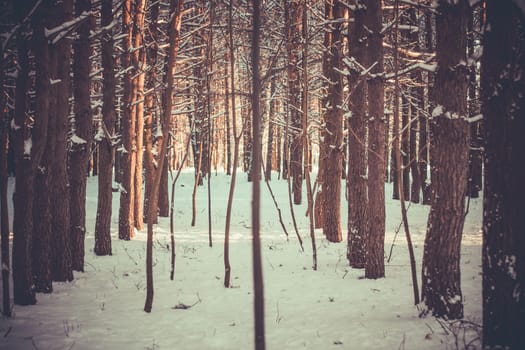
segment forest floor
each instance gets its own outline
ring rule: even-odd
[[[93,253],[97,195],[97,177],[88,177],[86,254],[85,273],[76,273],[71,283],[54,283],[53,294],[38,294],[36,306],[14,306],[12,319],[0,318],[0,349],[76,350],[113,349],[253,349],[253,307],[251,249],[251,185],[242,174],[238,180],[232,214],[231,243],[232,289],[223,288],[223,246],[225,215],[230,177],[220,173],[211,177],[213,247],[208,246],[207,186],[199,187],[197,195],[197,225],[191,228],[191,195],[193,188],[193,174],[189,171],[182,173],[177,183],[175,209],[176,264],[174,281],[170,281],[170,250],[169,219],[162,217],[155,230],[154,259],[155,294],[152,313],[144,313],[146,230],[138,232],[132,241],[117,240],[119,194],[113,193],[113,256],[97,257]],[[420,317],[420,309],[414,306],[407,246],[402,229],[397,236],[390,261],[386,263],[386,279],[363,280],[364,271],[348,268],[346,258],[346,242],[333,244],[324,239],[321,230],[316,230],[319,270],[312,271],[312,251],[304,205],[294,207],[305,250],[301,251],[291,223],[286,183],[274,175],[271,185],[282,212],[290,236],[288,241],[281,228],[276,210],[265,184],[261,183],[261,227],[264,269],[266,342],[269,349],[478,349],[481,318],[481,237],[482,199],[471,200],[465,224],[461,255],[461,273],[465,315],[462,321],[440,321],[430,316]],[[408,213],[417,262],[419,279],[429,206],[411,204]],[[392,187],[387,185],[385,256],[388,256],[401,220],[399,203],[390,199]],[[343,232],[346,239],[346,201],[342,199]]]

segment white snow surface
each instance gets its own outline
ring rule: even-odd
[[[238,179],[232,213],[231,243],[232,289],[223,288],[223,242],[225,215],[230,177],[220,173],[212,176],[212,207],[213,247],[208,246],[207,196],[205,187],[199,187],[197,195],[197,225],[191,228],[191,192],[193,188],[193,172],[189,170],[183,172],[177,183],[174,206],[176,249],[175,281],[170,281],[169,219],[161,218],[155,228],[154,251],[154,269],[155,293],[152,313],[144,313],[146,230],[139,231],[132,241],[118,241],[118,193],[113,194],[112,238],[113,256],[98,257],[93,252],[97,197],[97,177],[88,177],[85,272],[75,272],[74,281],[67,283],[54,283],[53,294],[37,294],[38,303],[33,306],[14,306],[12,319],[0,318],[0,349],[67,349],[80,350],[115,349],[253,349],[253,295],[250,216],[251,186],[242,173]],[[467,327],[452,328],[459,323],[438,321],[429,315],[421,319],[413,301],[408,253],[402,230],[396,238],[391,261],[386,263],[386,278],[375,280],[363,279],[364,271],[347,267],[346,243],[330,243],[324,238],[321,229],[316,231],[319,271],[312,271],[311,245],[304,205],[294,206],[300,233],[304,241],[305,252],[301,252],[293,230],[287,200],[286,183],[274,173],[271,184],[283,214],[285,224],[290,234],[288,242],[282,231],[276,211],[266,186],[262,183],[261,226],[265,295],[266,349],[442,349],[455,348],[455,338],[449,329],[457,329],[460,349],[472,341],[471,348],[481,348],[477,331]],[[481,324],[481,227],[482,199],[475,199],[470,202],[469,212],[465,223],[461,254],[461,273],[465,320]],[[423,245],[429,207],[412,203],[408,213],[420,280]],[[392,187],[387,185],[385,256],[388,254],[401,218],[398,202],[391,200]],[[342,198],[342,226],[346,226],[346,201]],[[183,304],[191,307],[187,309],[174,308]]]

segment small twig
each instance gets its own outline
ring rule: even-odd
[[[12,329],[12,326],[9,326],[8,330],[5,332],[4,337],[5,338],[8,336]]]

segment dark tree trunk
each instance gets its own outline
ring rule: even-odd
[[[36,292],[52,293],[51,256],[51,245],[52,229],[51,225],[50,172],[49,153],[45,153],[41,159],[35,177],[35,190],[33,202],[33,233],[32,260],[34,281]],[[39,16],[39,20],[34,20],[33,47],[35,58],[36,80],[36,107],[35,114],[44,120],[49,118],[50,112],[56,110],[56,98],[50,94],[50,77],[55,75],[56,64],[51,62],[50,49],[44,34],[44,27],[53,25],[45,20],[50,16],[49,7],[42,7]]]
[[[357,268],[364,268],[365,262],[366,243],[368,224],[367,215],[368,203],[366,175],[367,171],[366,156],[366,83],[360,77],[360,71],[355,67],[350,73],[349,80],[351,116],[347,118],[348,136],[348,169],[347,182],[348,204],[348,239],[347,256],[350,266]],[[364,9],[358,8],[353,12],[354,24],[349,27],[349,47],[350,55],[364,67],[366,62],[366,42],[359,39],[365,36],[364,19]]]
[[[463,317],[463,310],[460,274],[460,257],[461,239],[464,221],[464,198],[466,193],[468,152],[469,148],[469,127],[465,117],[467,112],[466,99],[467,89],[466,68],[460,64],[466,61],[466,28],[468,4],[466,0],[462,0],[454,5],[443,0],[439,2],[437,20],[437,57],[439,68],[436,75],[434,100],[436,104],[431,122],[432,147],[430,151],[432,162],[432,198],[424,249],[422,275],[422,298],[428,309],[435,316],[456,319]],[[450,40],[453,35],[456,40]]]
[[[419,128],[419,120],[418,113],[420,113],[415,105],[411,105],[411,110],[410,119],[411,117],[410,126],[410,171],[412,175],[411,180],[412,180],[410,192],[410,199],[412,203],[420,203],[420,188],[421,190],[420,178],[418,162],[419,156],[419,149],[417,139]],[[411,96],[415,97],[415,100],[417,104],[417,93],[415,89],[410,89]],[[413,79],[417,79],[417,75],[413,75]]]
[[[276,91],[276,71],[272,72],[272,76],[270,84],[270,105],[268,119],[268,129],[267,152],[266,165],[265,172],[266,170],[265,177],[266,180],[271,180],[272,165],[274,156],[273,152],[274,144],[274,124],[276,109],[275,93]]]
[[[134,80],[131,73],[128,69],[132,63],[130,51],[132,46],[132,4],[131,0],[124,1],[123,16],[123,33],[127,34],[123,41],[123,53],[121,57],[121,69],[128,70],[124,77],[122,105],[122,109],[123,113],[121,122],[122,142],[123,148],[120,155],[122,173],[121,184],[119,216],[119,239],[130,240],[134,235],[134,178],[135,164],[136,158],[135,131],[136,125],[133,101],[133,92],[135,91]]]
[[[326,130],[322,133],[323,161],[322,205],[323,219],[323,233],[330,242],[340,242],[342,238],[340,211],[342,162],[344,145],[343,140],[343,123],[342,119],[343,87],[342,76],[339,72],[342,58],[343,24],[336,22],[344,17],[344,6],[338,2],[325,5],[325,18],[334,28],[325,37],[326,52],[323,58],[323,74],[328,81],[324,120]]]
[[[401,100],[402,121],[401,128],[402,132],[400,136],[401,138],[402,171],[403,180],[402,178],[404,199],[410,200],[410,166],[409,166],[411,150],[410,149],[410,128],[409,124],[410,116],[410,108],[408,99],[402,95]]]
[[[77,31],[79,37],[74,43],[73,47],[74,51],[73,71],[74,77],[74,93],[75,135],[80,138],[79,142],[72,142],[69,161],[71,198],[70,217],[70,228],[73,270],[84,271],[84,243],[86,231],[86,179],[93,135],[92,118],[90,99],[90,75],[91,63],[90,59],[91,53],[89,36],[93,26],[93,16],[81,23]],[[91,0],[76,0],[75,7],[76,16],[80,16],[85,11],[91,11]]]
[[[169,169],[168,159],[166,159],[163,166],[162,170],[162,174],[159,187],[158,200],[158,208],[159,216],[164,217],[169,217],[169,204],[168,181],[168,167]],[[165,158],[168,158],[167,154]]]
[[[29,62],[27,40],[24,27],[17,35],[17,51],[19,68],[16,81],[14,130],[16,159],[16,181],[14,197],[13,250],[13,281],[14,303],[20,305],[36,304],[35,291],[32,270],[32,233],[33,225],[32,216],[33,194],[33,184],[34,178],[31,159],[24,156],[24,144],[29,136],[26,127],[26,113],[28,108],[27,93],[29,89]],[[23,19],[28,10],[22,2],[17,9],[20,20]]]
[[[1,246],[2,282],[2,314],[6,317],[11,317],[10,283],[10,267],[9,230],[8,197],[7,193],[8,187],[8,176],[7,157],[9,145],[8,139],[9,127],[7,116],[4,112],[0,112],[0,216]],[[0,102],[3,106],[5,102],[5,98],[3,95],[0,99]],[[1,72],[0,76],[4,76]]]
[[[148,222],[149,218],[149,202],[151,198],[151,192],[156,171],[154,166],[153,145],[153,122],[156,115],[155,93],[151,93],[146,96],[146,114],[144,120],[144,144],[145,148],[144,157],[145,181],[144,206],[144,222]],[[155,87],[157,78],[157,72],[156,68],[158,55],[158,42],[160,33],[157,24],[160,8],[159,1],[151,5],[149,28],[148,32],[150,37],[150,45],[147,52],[148,66],[151,67],[146,81],[147,91],[151,90],[155,91]],[[153,211],[152,223],[156,224],[158,220],[157,215],[157,211]]]
[[[102,120],[105,137],[101,140],[99,148],[99,161],[98,192],[97,212],[95,230],[95,241],[94,252],[98,255],[112,255],[111,239],[112,193],[113,149],[112,141],[111,137],[114,132],[115,118],[115,90],[116,86],[114,70],[115,62],[113,56],[113,40],[111,34],[103,39],[101,43],[103,76],[103,93]],[[114,17],[112,12],[113,0],[103,0],[101,6],[101,26],[106,26],[112,23]]]
[[[290,125],[293,130],[290,134],[291,138],[289,154],[290,160],[290,174],[288,174],[292,179],[292,183],[294,204],[300,204],[302,200],[302,192],[303,170],[302,164],[303,160],[301,128],[301,86],[299,66],[300,64],[300,51],[302,38],[301,34],[302,12],[299,0],[291,0],[286,1],[285,16],[287,32],[286,42],[287,54],[288,98],[288,115],[290,119]]]
[[[180,41],[180,34],[179,30],[183,12],[182,13],[184,0],[170,0],[170,11],[171,15],[168,27],[169,50],[167,55],[166,78],[166,84],[163,99],[162,130],[162,138],[158,140],[160,149],[159,160],[159,168],[162,169],[166,160],[168,136],[173,103],[173,96],[175,67]],[[153,277],[153,224],[151,219],[147,226],[146,265],[146,297],[144,309],[145,312],[151,312],[154,294]],[[157,170],[151,194],[151,198],[148,217],[152,217],[157,207],[157,201],[161,179],[161,173]]]
[[[254,342],[256,350],[265,350],[264,292],[260,235],[260,183],[261,161],[261,137],[260,129],[261,125],[260,121],[261,117],[260,109],[261,87],[261,80],[259,68],[260,50],[259,46],[261,21],[260,20],[260,5],[259,0],[253,0],[252,47],[251,59],[253,76],[252,87],[253,137],[253,153],[252,166],[253,180],[252,203],[252,258],[254,290]]]
[[[365,276],[372,279],[381,278],[385,276],[384,261],[385,215],[385,198],[384,194],[386,163],[384,156],[385,152],[386,126],[384,114],[384,83],[380,75],[368,80],[369,132],[368,175],[368,193],[369,203],[368,207],[369,225],[366,253]],[[365,23],[370,32],[368,38],[368,66],[375,65],[370,73],[377,74],[383,73],[383,54],[381,29],[382,25],[382,9],[380,0],[368,0],[363,2],[366,6]]]
[[[49,134],[51,142],[54,142],[54,148],[50,162],[51,197],[52,233],[52,275],[54,281],[69,281],[73,280],[72,253],[70,230],[70,188],[67,167],[67,144],[68,122],[70,107],[69,100],[70,94],[71,44],[71,40],[65,37],[57,42],[54,47],[56,63],[56,78],[61,81],[54,85],[52,90],[56,95],[56,117],[54,125],[50,125]],[[55,25],[59,25],[72,19],[73,0],[64,0],[55,7],[56,20]]]
[[[472,198],[478,198],[482,185],[482,151],[481,147],[483,140],[481,134],[481,121],[470,123],[470,132],[471,136],[470,140],[469,163],[468,188],[467,195]],[[478,103],[476,93],[478,89],[476,69],[476,65],[471,65],[469,71],[468,96],[468,110],[469,116],[473,117],[479,113]],[[475,39],[474,26],[474,12],[472,8],[469,12],[467,48],[469,57],[474,56],[474,43]]]
[[[523,184],[525,177],[525,98],[525,83],[522,76],[525,69],[525,26],[524,9],[517,6],[518,2],[506,0],[502,1],[488,0],[486,11],[487,24],[491,31],[486,30],[484,35],[481,80],[482,111],[485,127],[485,156],[483,239],[483,349],[507,349],[516,350],[525,348],[525,262],[525,217],[522,210],[525,191]]]

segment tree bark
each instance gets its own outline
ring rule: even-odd
[[[136,87],[135,82],[129,69],[131,63],[132,35],[132,17],[131,0],[126,0],[123,5],[123,33],[127,34],[123,41],[123,53],[121,57],[121,69],[126,70],[123,86],[121,130],[122,134],[122,145],[120,157],[121,161],[122,178],[120,196],[119,221],[119,239],[129,240],[134,237],[134,185],[135,173],[136,152],[135,135],[136,123],[133,102],[133,95]]]
[[[288,0],[285,6],[285,16],[287,32],[286,42],[287,54],[287,68],[288,88],[289,92],[288,99],[288,108],[291,128],[292,128],[289,154],[290,160],[290,174],[288,174],[292,179],[292,183],[294,204],[301,204],[302,198],[303,166],[302,168],[303,156],[303,152],[301,132],[302,119],[301,112],[301,83],[299,67],[301,58],[300,52],[302,37],[301,33],[302,13],[300,2],[299,0]]]
[[[19,69],[16,80],[15,97],[14,137],[16,176],[15,192],[13,197],[14,208],[12,260],[13,276],[13,287],[14,303],[18,305],[31,305],[36,303],[36,298],[32,270],[32,240],[33,224],[32,215],[34,180],[33,164],[34,158],[31,154],[24,155],[24,145],[32,140],[27,127],[26,113],[28,109],[29,73],[29,62],[26,32],[27,28],[23,27],[16,38]],[[21,22],[29,10],[27,4],[21,2],[16,4],[15,10],[17,17]],[[35,120],[35,128],[40,121]]]
[[[69,281],[73,280],[72,250],[70,232],[70,186],[67,168],[68,162],[67,145],[68,123],[70,106],[69,99],[70,95],[71,39],[64,37],[55,44],[54,48],[56,63],[56,77],[51,79],[59,79],[60,81],[52,86],[52,90],[56,97],[56,117],[54,125],[50,125],[49,136],[54,145],[54,149],[50,161],[51,199],[52,206],[51,210],[52,222],[52,275],[54,281]],[[73,0],[64,0],[55,6],[56,26],[72,19],[73,9]]]
[[[94,18],[90,17],[81,23],[77,30],[79,37],[74,43],[73,47],[74,51],[73,69],[74,81],[74,101],[75,129],[74,134],[80,138],[79,142],[72,142],[69,158],[70,187],[71,191],[70,199],[71,203],[70,214],[70,229],[73,270],[84,271],[84,243],[86,231],[86,180],[88,172],[88,166],[93,136],[92,117],[90,94],[90,87],[91,53],[89,36],[94,24]],[[91,0],[75,0],[75,8],[76,16],[91,10]]]
[[[166,159],[167,147],[167,142],[169,135],[169,131],[173,102],[174,79],[176,63],[180,42],[180,29],[182,20],[184,0],[170,0],[170,12],[171,16],[168,26],[168,38],[169,48],[167,56],[166,77],[166,85],[163,98],[162,131],[162,139],[158,140],[160,148],[159,161],[159,170],[163,167]],[[146,265],[146,297],[144,311],[148,313],[151,312],[153,301],[154,292],[153,279],[153,224],[150,219],[147,226]],[[161,178],[161,172],[157,171],[153,187],[148,216],[152,217],[157,207],[157,202]]]
[[[525,69],[525,21],[523,9],[518,8],[516,1],[500,1],[488,0],[486,10],[487,28],[484,35],[481,80],[482,113],[484,118],[485,132],[484,212],[483,223],[483,349],[507,349],[516,350],[525,348],[525,294],[525,217],[521,208],[525,194],[523,183],[525,176],[525,137],[525,84],[522,75]]]
[[[325,4],[325,18],[331,25],[331,32],[325,35],[326,52],[323,58],[323,74],[328,81],[324,120],[326,130],[322,132],[323,161],[322,206],[323,218],[322,222],[324,235],[331,242],[340,242],[342,238],[340,211],[342,162],[344,145],[343,138],[343,123],[342,118],[343,88],[342,75],[338,72],[341,68],[343,36],[342,34],[343,24],[339,21],[344,18],[344,5],[337,1]],[[309,142],[305,138],[302,142]],[[305,83],[302,88],[307,88]],[[308,126],[303,123],[303,128]]]
[[[368,207],[369,229],[366,247],[365,277],[373,279],[385,277],[384,262],[385,213],[385,197],[384,193],[386,165],[384,156],[385,152],[386,124],[384,114],[384,84],[382,76],[383,70],[383,54],[381,30],[382,26],[382,9],[380,0],[368,0],[363,2],[366,6],[365,19],[365,25],[370,31],[368,38],[368,66],[375,65],[371,72],[374,76],[369,79],[368,84],[369,133],[368,174],[368,193],[369,203]]]
[[[346,182],[348,198],[348,235],[347,256],[350,266],[357,268],[364,268],[365,264],[366,241],[369,222],[367,218],[368,204],[367,188],[366,137],[367,122],[366,117],[366,84],[360,77],[360,70],[355,67],[350,70],[349,81],[350,96],[349,100],[351,115],[347,118],[348,138],[348,172]],[[358,6],[353,13],[354,23],[350,24],[348,37],[350,56],[364,67],[366,62],[366,42],[360,39],[365,36],[364,19],[364,9]]]
[[[113,39],[111,34],[103,37],[101,44],[102,55],[103,81],[103,89],[102,124],[104,132],[104,137],[101,141],[99,147],[99,164],[97,214],[95,228],[95,242],[94,251],[96,255],[112,255],[111,235],[112,199],[113,151],[112,137],[114,132],[115,118],[115,90],[116,86],[114,70],[115,62],[113,55]],[[114,17],[112,12],[113,0],[103,0],[101,6],[101,26],[106,26],[113,22]]]
[[[45,152],[41,158],[35,176],[35,189],[33,201],[33,227],[32,264],[35,289],[38,292],[48,293],[52,292],[51,258],[51,245],[52,229],[51,225],[50,172],[49,153]],[[50,76],[55,74],[56,62],[51,62],[50,48],[44,34],[44,27],[53,25],[49,22],[51,8],[42,6],[38,18],[33,20],[33,50],[35,58],[36,82],[35,80],[36,98],[35,114],[42,120],[49,120],[50,112],[56,109],[55,97],[51,95]],[[48,147],[47,142],[44,142],[44,147]]]
[[[265,350],[264,296],[264,290],[262,264],[260,236],[260,183],[261,161],[261,143],[260,122],[261,116],[260,109],[261,87],[261,80],[259,67],[260,53],[260,28],[261,24],[260,11],[260,4],[259,0],[253,0],[252,47],[251,59],[253,76],[252,85],[252,101],[253,122],[252,126],[253,138],[252,171],[253,177],[252,204],[252,259],[254,291],[254,342],[256,350]]]
[[[469,148],[469,128],[466,118],[467,108],[466,104],[467,84],[466,67],[461,63],[466,61],[466,25],[468,4],[466,0],[453,4],[443,0],[438,4],[437,27],[437,58],[439,67],[436,76],[434,97],[436,105],[433,111],[430,125],[433,145],[430,151],[432,162],[431,174],[432,178],[432,190],[431,205],[424,248],[422,275],[422,298],[428,309],[434,316],[455,319],[463,317],[463,308],[460,275],[460,259],[461,239],[464,221],[464,198],[466,193],[468,152]],[[453,35],[456,39],[450,40]]]

